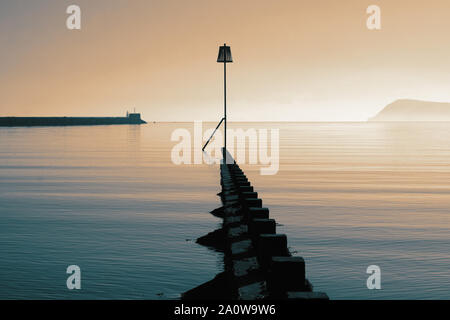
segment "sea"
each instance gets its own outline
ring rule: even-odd
[[[182,293],[210,280],[223,269],[223,257],[221,253],[195,243],[196,239],[220,227],[221,221],[208,212],[220,206],[219,164],[209,161],[194,161],[195,152],[183,154],[192,157],[191,163],[176,163],[173,153],[181,141],[177,132],[192,133],[191,139],[183,142],[194,145],[197,138],[193,123],[150,123],[142,125],[0,128],[0,299],[179,299]],[[278,133],[278,141],[270,141],[277,149],[278,170],[272,174],[261,174],[262,163],[250,163],[250,141],[248,156],[240,165],[277,223],[277,232],[287,234],[290,252],[305,259],[307,276],[316,291],[326,292],[331,299],[450,299],[450,122],[408,123],[355,122],[325,123],[275,122],[243,123],[229,123],[231,129],[253,130],[258,134],[265,130]],[[80,289],[69,290],[67,268],[74,265],[80,268]],[[368,266],[378,266],[380,271],[380,289],[368,289]],[[214,123],[204,123],[203,130],[216,127]]]

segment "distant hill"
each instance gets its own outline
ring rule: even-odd
[[[398,100],[388,105],[375,116],[368,121],[450,121],[450,103],[443,103],[403,99],[405,100]]]

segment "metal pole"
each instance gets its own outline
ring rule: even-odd
[[[224,54],[225,59],[224,66],[224,120],[224,150],[223,152],[224,162],[226,165],[226,160],[227,140],[227,118],[226,99],[226,55],[226,50]]]
[[[205,144],[202,149],[203,152],[204,150],[209,143],[212,138],[217,130],[220,126],[224,120],[224,118],[222,118],[220,122],[218,124],[213,132],[210,137]]]

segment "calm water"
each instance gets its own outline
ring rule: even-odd
[[[220,254],[196,244],[193,240],[217,228],[221,222],[207,213],[219,205],[219,173],[216,165],[173,165],[169,154],[176,142],[169,141],[172,130],[183,127],[192,130],[192,124],[150,124],[143,126],[108,126],[53,128],[0,128],[0,298],[37,299],[96,299],[117,298],[174,299],[182,292],[213,278],[223,268]],[[288,246],[306,259],[308,276],[317,291],[325,291],[333,299],[432,299],[450,299],[450,125],[446,123],[315,123],[276,123],[238,124],[233,127],[280,128],[280,169],[277,175],[260,176],[258,166],[242,165],[255,187],[279,224],[277,231],[288,234]],[[69,291],[66,287],[66,267],[72,264],[80,265],[82,272],[82,291]],[[367,290],[365,269],[372,264],[380,266],[382,273],[382,290]]]

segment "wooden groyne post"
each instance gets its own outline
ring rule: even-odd
[[[223,298],[223,295],[217,295],[216,291],[221,290],[229,293],[225,298],[241,300],[280,299],[328,299],[327,294],[320,292],[314,292],[312,284],[306,279],[306,268],[304,259],[300,257],[294,257],[288,250],[286,234],[276,234],[276,221],[270,218],[269,209],[264,207],[262,201],[241,168],[233,160],[231,164],[220,164],[220,170],[222,191],[219,193],[223,206],[213,211],[214,215],[223,218],[222,228],[198,239],[199,243],[218,248],[224,252],[225,271],[213,280],[206,283],[183,294],[183,299],[213,299],[217,297]]]

